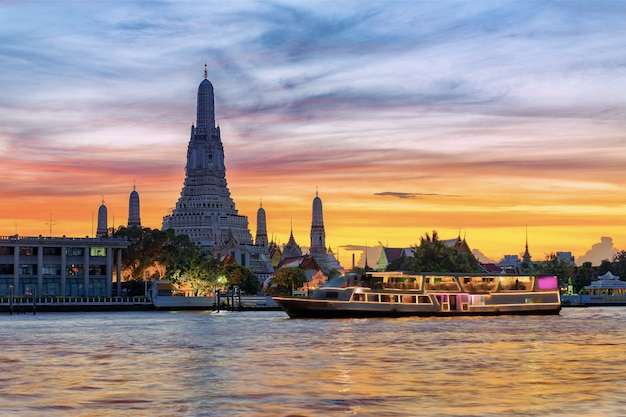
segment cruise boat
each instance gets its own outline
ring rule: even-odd
[[[369,273],[364,276],[349,274],[332,279],[324,286],[316,290],[309,297],[273,297],[274,301],[292,318],[351,318],[374,317],[439,316],[543,315],[559,315],[561,304],[557,276],[509,275],[495,275],[386,272],[384,273]]]

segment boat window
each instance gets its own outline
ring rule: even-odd
[[[418,303],[423,304],[432,304],[431,301],[430,297],[426,296],[418,296]]]
[[[379,294],[367,294],[367,301],[370,302],[379,302]]]
[[[403,295],[402,298],[402,303],[416,303],[416,296],[412,295]]]
[[[338,297],[338,292],[336,291],[326,291],[325,296],[325,298],[332,299],[337,299]]]
[[[420,289],[421,280],[413,276],[390,276],[384,278],[383,288],[396,289]]]
[[[462,277],[461,280],[463,287],[464,291],[471,293],[487,293],[491,291],[495,291],[498,283],[493,277],[477,276],[473,276],[469,277]]]
[[[352,301],[365,301],[365,294],[359,293],[354,293],[352,296]]]
[[[500,289],[506,291],[530,291],[533,289],[533,285],[534,277],[530,276],[503,276],[499,278],[500,280]]]
[[[460,290],[454,276],[427,276],[425,279],[425,290],[442,291],[447,291],[445,292],[454,291],[458,291]]]

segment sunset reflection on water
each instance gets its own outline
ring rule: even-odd
[[[626,308],[563,309],[561,316],[430,319],[288,320],[282,312],[206,313],[169,313],[165,312],[9,315],[1,317],[3,328],[0,338],[0,415],[39,416],[349,416],[619,416],[626,407],[625,348]]]

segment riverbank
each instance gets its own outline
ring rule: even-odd
[[[165,297],[157,297],[154,301],[143,297],[38,297],[34,298],[22,297],[6,297],[0,298],[0,313],[21,314],[43,312],[97,312],[161,310],[172,311],[186,310],[209,311],[279,311],[280,309],[273,301],[271,297],[261,296],[223,297],[176,297],[169,296]]]

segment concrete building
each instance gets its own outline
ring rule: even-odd
[[[122,250],[128,247],[128,241],[124,239],[110,238],[23,237],[15,235],[0,237],[0,295],[31,296],[110,296],[121,293],[121,272]],[[113,281],[114,270],[116,279],[116,290]]]

